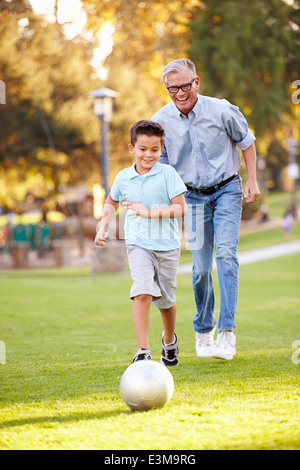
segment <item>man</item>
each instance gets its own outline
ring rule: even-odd
[[[190,246],[193,256],[193,286],[197,313],[193,320],[196,342],[196,352],[199,357],[212,357],[231,360],[235,353],[236,338],[233,332],[236,326],[235,319],[237,305],[239,265],[236,253],[237,249],[242,208],[242,190],[241,179],[238,173],[241,163],[240,155],[236,147],[241,148],[247,172],[244,196],[246,202],[254,203],[260,194],[256,178],[256,162],[255,137],[248,127],[246,120],[237,107],[224,100],[198,95],[200,80],[193,63],[187,59],[178,59],[168,64],[163,71],[162,78],[172,102],[161,108],[152,119],[160,123],[166,131],[164,151],[160,161],[175,167],[188,189],[185,194],[188,207],[186,222]],[[214,311],[215,299],[212,276],[214,240],[216,244],[216,260],[220,291],[220,311],[217,340],[213,342],[216,323]]]

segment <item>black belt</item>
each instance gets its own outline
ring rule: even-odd
[[[208,195],[212,194],[224,186],[232,180],[238,175],[238,172],[237,172],[229,178],[223,181],[222,182],[211,187],[197,188],[192,187],[188,185],[186,185],[186,187],[188,190],[200,193],[204,195]]]

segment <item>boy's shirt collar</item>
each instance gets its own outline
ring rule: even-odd
[[[136,163],[132,163],[134,164],[130,167],[129,168],[129,178],[131,179],[135,177],[146,177],[154,175],[160,172],[161,168],[161,165],[158,161],[150,170],[149,172],[144,175],[140,175],[135,169]]]

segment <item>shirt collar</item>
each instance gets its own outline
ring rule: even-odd
[[[192,111],[191,112],[193,111],[196,117],[198,118],[200,116],[200,112],[202,107],[202,96],[198,94],[197,93],[198,99]]]
[[[130,167],[129,168],[129,175],[128,175],[130,179],[137,177],[146,177],[157,174],[158,173],[161,171],[161,165],[158,161],[150,170],[149,172],[144,175],[140,175],[135,169],[136,163],[135,163]]]
[[[200,115],[200,111],[202,106],[202,99],[201,95],[197,94],[198,99],[197,100],[196,104],[195,104],[193,109],[190,111],[189,115],[193,114],[197,117],[201,116]],[[182,114],[173,101],[172,100],[173,110],[173,114],[178,116],[182,119],[184,116],[186,119],[186,116]]]

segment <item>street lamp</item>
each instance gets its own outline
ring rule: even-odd
[[[113,98],[119,97],[119,93],[113,90],[106,88],[100,88],[93,91],[86,96],[94,98],[94,112],[96,116],[97,116],[101,123],[102,145],[102,149],[100,161],[101,161],[103,180],[103,184],[105,192],[105,197],[107,197],[109,192],[108,185],[108,162],[109,156],[108,137],[109,123],[112,117],[112,106]]]

